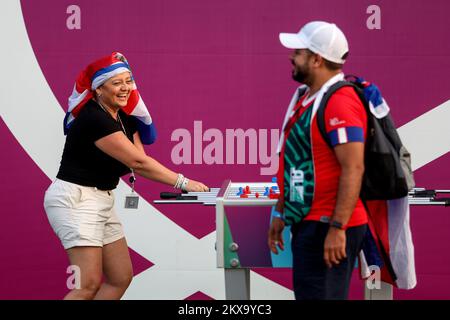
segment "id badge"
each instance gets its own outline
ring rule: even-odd
[[[139,196],[134,192],[135,188],[135,183],[136,179],[134,173],[134,172],[131,168],[131,175],[129,179],[129,180],[131,184],[131,193],[129,194],[125,197],[125,208],[128,209],[136,209],[138,208]]]
[[[295,167],[291,167],[290,170],[290,202],[296,202],[303,203],[304,201],[304,189],[303,185],[304,181],[304,172],[301,170],[296,170]]]
[[[127,195],[125,198],[125,208],[128,209],[137,209],[138,207],[139,200],[139,196],[136,196],[138,195],[132,193],[132,194]]]

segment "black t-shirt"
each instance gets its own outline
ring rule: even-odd
[[[99,106],[94,100],[88,101],[72,124],[67,135],[61,162],[57,178],[70,182],[85,186],[96,187],[102,190],[113,190],[117,185],[121,176],[130,172],[129,168],[117,160],[108,155],[95,146],[94,142],[108,135],[118,131],[123,131],[120,122],[116,120],[108,113]],[[119,110],[119,115],[130,141],[134,142],[133,135],[137,130],[137,125],[134,118],[125,114],[122,110]]]

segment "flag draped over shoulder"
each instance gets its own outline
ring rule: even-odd
[[[89,100],[93,98],[93,92],[110,78],[124,72],[130,72],[133,78],[132,72],[127,60],[121,53],[114,52],[110,55],[102,58],[88,65],[79,75],[76,81],[72,94],[68,100],[69,107],[64,120],[64,134],[67,134],[69,128],[78,115],[80,111]],[[156,138],[156,130],[150,114],[137,89],[135,82],[133,81],[131,92],[126,106],[122,108],[125,113],[131,116],[135,117],[139,135],[143,144],[152,144]]]
[[[364,243],[363,249],[360,255],[360,269],[362,278],[366,278],[370,276],[372,270],[369,266],[378,266],[381,270],[381,280],[391,284],[401,289],[412,289],[417,285],[414,256],[414,249],[410,227],[410,215],[408,197],[391,200],[374,200],[366,201],[366,206],[369,218],[369,226]]]
[[[391,200],[366,200],[365,203],[368,214],[369,222],[369,227],[365,238],[363,250],[360,255],[361,276],[365,278],[369,277],[371,272],[370,266],[378,266],[381,270],[381,280],[391,284],[401,289],[411,289],[415,287],[417,283],[415,268],[414,249],[410,226],[410,214],[408,196]],[[390,109],[379,90],[375,85],[360,78],[356,80],[361,83],[364,88],[364,95],[369,105],[370,111],[376,118],[381,119],[389,115]]]

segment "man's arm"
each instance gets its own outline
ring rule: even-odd
[[[337,145],[334,149],[337,160],[341,168],[341,174],[339,179],[336,206],[330,221],[336,221],[345,226],[350,219],[359,198],[362,178],[364,171],[364,144],[360,142],[351,142],[345,144]],[[332,267],[333,264],[339,264],[340,260],[346,258],[346,238],[345,231],[334,227],[330,227],[328,234],[325,240],[324,251],[324,260],[328,267]]]

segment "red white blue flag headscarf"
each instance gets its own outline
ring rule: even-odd
[[[78,115],[80,111],[89,100],[93,98],[93,92],[110,78],[124,72],[130,72],[132,79],[133,77],[130,67],[125,57],[118,52],[114,52],[110,55],[102,58],[88,65],[79,75],[76,81],[72,94],[68,100],[69,108],[64,120],[64,134],[66,135],[71,125]],[[121,109],[126,113],[136,118],[137,127],[139,135],[143,144],[152,144],[156,138],[156,131],[154,124],[146,106],[143,101],[137,89],[135,82],[133,81],[131,92],[126,106]]]

